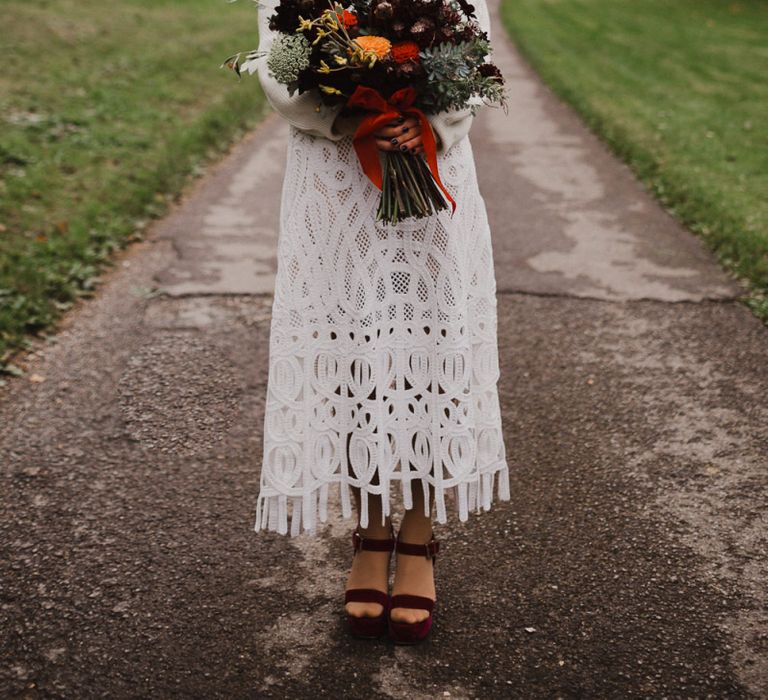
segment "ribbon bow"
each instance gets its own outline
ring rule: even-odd
[[[435,181],[455,211],[456,203],[442,182],[438,173],[436,140],[431,125],[423,111],[412,106],[418,94],[412,86],[395,91],[387,101],[376,89],[358,85],[348,101],[348,105],[360,107],[374,113],[366,116],[359,125],[353,137],[353,145],[366,175],[377,188],[381,190],[383,185],[383,177],[377,144],[374,133],[402,114],[414,116],[419,120],[422,128],[422,140],[427,163]]]

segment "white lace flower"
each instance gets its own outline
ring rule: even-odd
[[[303,34],[281,34],[274,38],[267,60],[267,67],[274,78],[279,82],[287,85],[296,81],[300,72],[310,65],[310,44]]]

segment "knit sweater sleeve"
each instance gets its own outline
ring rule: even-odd
[[[274,110],[295,127],[312,135],[324,137],[333,140],[338,140],[345,136],[343,132],[336,128],[334,123],[343,105],[331,106],[321,104],[319,99],[308,92],[300,94],[289,95],[287,87],[271,76],[265,56],[257,61],[257,74],[266,98]],[[269,52],[275,33],[269,27],[269,18],[274,14],[277,0],[260,0],[258,11],[259,43],[258,51]]]
[[[466,107],[462,109],[444,111],[428,116],[430,123],[437,138],[437,151],[443,153],[469,133],[474,117],[470,108]],[[486,32],[489,42],[491,39],[491,31],[489,11],[485,0],[473,0],[480,29]]]

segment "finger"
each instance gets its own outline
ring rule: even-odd
[[[373,135],[377,138],[377,145],[383,150],[409,150],[422,142],[422,134],[419,120],[411,119],[412,127],[407,127],[408,120],[404,123],[403,128],[394,130],[390,129],[383,129]],[[406,149],[400,148],[404,144],[408,144]]]
[[[389,126],[384,127],[375,133],[376,136],[382,138],[390,138],[404,134],[415,129],[420,130],[420,121],[412,117],[409,117],[402,120],[404,121],[391,122]]]
[[[397,146],[400,150],[405,151],[413,151],[416,147],[421,146],[423,142],[422,139],[421,134],[409,139],[402,142]]]
[[[421,138],[422,134],[422,130],[421,125],[417,122],[413,127],[409,128],[408,132],[404,133],[398,140],[402,143],[408,141],[414,138]]]
[[[377,138],[387,139],[401,135],[403,131],[401,127],[397,126],[398,127],[385,127],[374,133]]]
[[[395,130],[402,126],[405,120],[405,117],[400,117],[387,123],[387,126],[383,127],[385,129],[393,129]]]
[[[408,118],[398,129],[401,135],[409,137],[407,138],[412,138],[415,134],[420,133],[421,129],[420,122],[412,118]]]
[[[376,139],[376,145],[380,150],[389,151],[397,150],[399,146],[392,144],[391,140],[385,139]]]
[[[403,125],[407,122],[409,118],[402,115],[400,115],[386,124],[388,125],[386,126],[395,128],[399,127]]]
[[[410,131],[414,127],[410,127],[405,124],[389,127],[385,127],[376,132],[375,135],[380,138],[389,138],[402,136]]]

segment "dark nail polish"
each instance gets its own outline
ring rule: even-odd
[[[408,149],[408,147],[404,144],[400,146],[400,149],[403,151],[407,151]]]
[[[398,143],[398,139],[396,137],[392,137],[394,138],[391,138],[391,142],[393,145],[397,145]]]
[[[401,124],[405,121],[405,118],[401,116],[397,119],[397,121],[400,125]]]
[[[408,127],[403,127],[402,129],[402,133],[407,133],[408,129]]]

